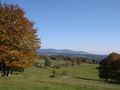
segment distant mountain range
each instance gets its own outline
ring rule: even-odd
[[[67,56],[80,57],[84,57],[94,60],[92,59],[97,60],[101,60],[106,57],[107,57],[107,55],[103,55],[91,54],[87,52],[81,51],[77,51],[66,49],[61,49],[63,50],[57,49],[38,49],[37,52],[38,54],[43,55],[56,55]]]
[[[39,53],[43,53],[47,54],[45,53],[52,54],[62,54],[60,53],[69,54],[89,54],[89,53],[82,51],[76,51],[65,49],[60,49],[62,50],[58,49],[39,49]]]

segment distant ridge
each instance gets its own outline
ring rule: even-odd
[[[103,55],[91,54],[87,52],[81,51],[77,51],[66,49],[38,49],[37,52],[39,55],[54,55],[67,56],[80,57],[85,57],[90,59],[91,60],[102,60],[102,59],[107,57],[107,55]]]
[[[41,53],[55,53],[60,54],[58,53],[71,54],[90,54],[87,52],[81,51],[77,51],[66,49],[39,49],[38,52]]]

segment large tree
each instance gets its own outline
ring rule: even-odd
[[[116,53],[111,53],[108,57],[104,59],[100,62],[99,73],[99,77],[105,80],[118,81],[120,81],[120,55]]]
[[[3,76],[8,75],[13,70],[26,67],[31,66],[35,59],[35,52],[38,47],[39,47],[39,39],[38,39],[36,34],[36,30],[37,29],[33,28],[34,23],[33,22],[28,20],[29,19],[25,17],[25,13],[19,6],[15,5],[0,4],[0,68]]]

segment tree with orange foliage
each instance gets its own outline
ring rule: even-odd
[[[28,18],[25,17],[25,13],[19,6],[15,5],[0,4],[0,68],[2,75],[3,76],[7,76],[16,68],[23,68],[31,66],[32,64],[35,60],[35,52],[38,47],[39,49],[39,42],[40,44],[38,37],[37,39],[36,30],[37,29],[33,28],[33,22],[29,21]]]
[[[108,57],[104,59],[100,62],[99,73],[99,77],[105,80],[118,81],[120,81],[120,54],[115,53],[111,53]]]

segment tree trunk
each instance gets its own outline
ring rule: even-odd
[[[6,76],[10,76],[11,72],[11,68],[5,65],[5,63],[1,63],[1,75],[2,77]]]

